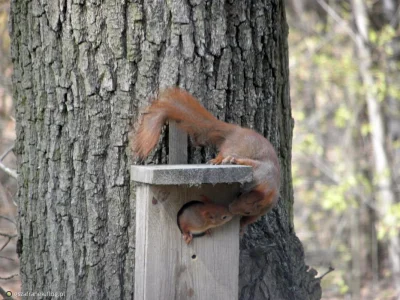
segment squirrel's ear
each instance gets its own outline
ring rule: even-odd
[[[208,197],[204,195],[200,195],[202,202],[208,203],[212,202],[211,201]]]

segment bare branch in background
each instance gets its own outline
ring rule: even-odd
[[[17,260],[4,256],[0,256],[0,258],[4,259],[14,262]]]
[[[17,179],[18,176],[15,170],[9,168],[5,166],[2,162],[5,157],[14,149],[14,145],[13,145],[7,149],[0,157],[0,169],[2,170],[9,175],[14,178]]]
[[[0,231],[0,236],[5,236],[3,237],[11,238],[11,239],[16,237],[19,235],[15,234],[11,235],[12,234],[1,233]]]
[[[2,170],[9,175],[15,179],[19,178],[18,177],[18,176],[15,170],[11,169],[7,167],[2,163],[0,161],[0,170]]]
[[[399,4],[396,10],[395,15],[394,13],[390,22],[390,26],[393,27],[395,27],[397,23],[400,18],[400,4]]]
[[[0,214],[0,219],[4,219],[14,224],[15,226],[16,224],[16,222],[12,219],[8,217],[1,215]]]
[[[6,241],[2,247],[0,248],[0,252],[8,245],[12,238],[8,237],[7,241]]]
[[[323,0],[317,0],[318,4],[334,19],[337,23],[343,27],[348,35],[352,38],[355,43],[356,41],[356,35],[347,22],[342,18],[340,16],[328,3]]]
[[[10,190],[7,188],[5,189],[8,195],[15,206],[15,207],[19,207],[18,206],[14,200],[15,198],[15,194],[16,196],[17,191],[14,192],[14,194],[11,194]],[[16,223],[12,221],[10,222],[13,222],[16,226]],[[1,187],[1,182],[0,184],[0,189]],[[0,218],[2,217],[0,214]]]
[[[8,148],[0,157],[0,162],[3,161],[6,156],[13,150],[15,145],[14,144]]]
[[[6,247],[13,238],[17,237],[17,234],[13,234],[1,233],[0,231],[0,236],[6,237],[7,239],[5,243],[0,248],[0,252]],[[13,220],[8,217],[0,215],[0,218],[4,219],[16,225],[16,224]]]
[[[335,270],[332,266],[329,266],[329,267],[328,271],[327,271],[319,277],[317,278],[321,280],[324,278],[324,277],[330,273]]]
[[[302,62],[307,61],[309,61],[312,57],[320,52],[326,45],[330,45],[330,43],[336,36],[336,34],[332,33],[328,34],[330,35],[325,36],[319,44],[311,50],[309,49],[305,49],[309,51],[307,52],[303,58],[294,62],[289,62],[289,67],[292,68],[296,67],[296,66]]]
[[[15,277],[19,276],[19,274],[14,274],[12,275],[11,275],[7,277],[0,277],[0,280],[9,280]]]
[[[316,156],[311,157],[307,154],[305,153],[301,153],[305,156],[302,157],[310,162],[320,171],[328,178],[334,183],[338,185],[340,182],[340,178],[334,171],[327,163],[323,161],[320,157]]]

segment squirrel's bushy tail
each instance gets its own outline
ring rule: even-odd
[[[229,124],[218,120],[199,103],[192,95],[185,91],[178,88],[169,88],[160,93],[159,97],[148,107],[147,111],[143,114],[141,122],[134,138],[132,147],[133,153],[142,159],[148,156],[148,155],[156,145],[159,139],[162,127],[167,120],[171,120],[176,121],[178,127],[189,134],[197,145],[203,145],[210,144],[219,146],[235,125]]]

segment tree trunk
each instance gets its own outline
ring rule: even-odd
[[[157,1],[35,0],[29,1],[15,0],[12,4],[12,49],[14,65],[14,95],[17,111],[17,142],[19,185],[17,200],[19,207],[19,235],[22,287],[23,291],[38,291],[65,292],[67,299],[133,299],[135,196],[129,185],[128,167],[130,163],[127,138],[131,123],[160,87],[178,85],[191,92],[220,119],[253,128],[269,138],[278,151],[282,170],[282,186],[280,203],[268,216],[249,228],[241,243],[240,274],[240,299],[319,299],[321,295],[320,282],[304,263],[302,246],[293,229],[293,200],[291,178],[291,145],[293,121],[291,117],[288,76],[287,28],[283,1],[274,0],[245,2],[241,1]],[[190,147],[189,162],[200,162],[210,158],[214,152]],[[162,144],[154,154],[151,160],[165,163],[168,150],[164,138]]]
[[[360,74],[365,88],[365,94],[369,121],[371,128],[371,137],[374,161],[376,189],[375,193],[378,206],[380,209],[382,219],[390,210],[390,208],[395,202],[395,194],[392,185],[393,181],[391,168],[388,155],[386,150],[384,118],[379,101],[375,92],[376,83],[373,76],[372,65],[372,55],[368,45],[369,39],[368,35],[369,25],[365,4],[363,0],[352,0],[353,9],[355,22],[357,27],[356,40],[356,48],[358,53]],[[398,299],[400,299],[400,242],[398,234],[389,235],[388,253],[392,271],[393,285],[396,291]]]

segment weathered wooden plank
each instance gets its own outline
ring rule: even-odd
[[[187,138],[188,140],[187,134],[177,127],[176,122],[170,121],[169,126],[169,143],[168,164],[186,164],[188,161],[188,154],[187,149],[188,143]]]
[[[239,190],[239,184],[206,184],[199,187],[177,186],[161,186],[141,184],[137,188],[137,203],[136,210],[137,214],[135,288],[135,299],[141,300],[164,299],[185,299],[202,300],[206,299],[227,300],[238,299],[239,245],[239,219],[235,218],[227,224],[214,230],[212,235],[194,239],[190,245],[185,244],[176,223],[177,212],[184,203],[191,200],[199,200],[201,195],[206,195],[217,203],[228,204]]]
[[[207,183],[215,184],[220,183],[244,183],[252,181],[252,168],[248,166],[230,165],[219,165],[219,166],[199,164],[193,165],[158,165],[136,166],[131,166],[131,180],[138,182],[159,185],[180,185],[184,184],[197,185]]]

